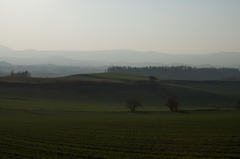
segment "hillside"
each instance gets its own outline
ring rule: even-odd
[[[115,107],[117,108],[124,107],[125,102],[128,98],[135,97],[142,100],[145,110],[155,110],[165,108],[165,102],[168,97],[173,97],[180,101],[182,109],[188,108],[225,107],[233,107],[236,102],[240,99],[240,82],[214,81],[187,81],[173,80],[159,79],[155,82],[150,82],[148,78],[149,77],[136,75],[116,73],[102,73],[98,74],[92,74],[76,75],[59,78],[22,78],[0,77],[0,90],[1,88],[0,97],[3,98],[11,98],[46,101],[61,102],[70,102],[79,103],[79,108],[76,110],[81,110],[81,106],[89,105],[91,107],[95,106],[99,107],[103,106],[104,110],[106,107]]]
[[[14,50],[12,50],[12,49],[7,47],[0,44],[0,53],[5,53],[14,52]]]

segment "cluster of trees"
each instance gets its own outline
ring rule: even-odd
[[[139,67],[113,66],[108,68],[107,72],[114,72],[125,73],[143,75],[148,76],[152,76],[164,78],[178,79],[183,80],[215,80],[220,79],[226,77],[236,76],[240,76],[240,72],[239,69],[231,68],[199,68],[187,66],[162,66],[156,67],[158,66]]]
[[[100,67],[94,66],[68,66],[62,65],[64,66],[58,65],[48,64],[30,65],[10,65],[12,64],[6,65],[2,65],[1,60],[0,62],[0,76],[8,76],[12,69],[13,71],[14,69],[15,73],[20,71],[21,72],[28,70],[28,72],[31,72],[31,76],[34,77],[58,77],[71,75],[76,74],[98,73],[103,73],[106,68],[107,70],[107,66],[98,66]]]
[[[11,73],[7,76],[16,77],[31,77],[31,74],[27,71],[20,72],[20,71],[16,73],[13,72],[15,71],[11,71]]]

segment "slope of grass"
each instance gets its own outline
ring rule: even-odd
[[[16,82],[33,82],[37,83],[44,82],[52,82],[59,81],[58,79],[54,78],[42,78],[26,77],[0,77],[0,81]]]
[[[87,74],[74,75],[70,76],[62,77],[62,79],[75,80],[87,80],[104,81],[114,81],[121,82],[119,81],[126,82],[143,81],[149,81],[149,77],[147,76],[136,75],[132,74],[122,73],[116,73],[110,72],[112,73],[105,73]],[[159,78],[158,77],[158,81],[161,80],[165,80],[167,79]]]
[[[87,112],[85,111],[98,112],[127,112],[130,110],[125,107],[125,101],[119,102],[119,103],[93,102],[70,102],[64,101],[66,102],[54,101],[34,100],[26,100],[15,98],[0,98],[0,104],[1,102],[0,108],[10,110],[28,110],[30,111],[35,110],[39,110],[60,111],[82,111]],[[149,105],[150,106],[145,106],[144,108],[140,108],[136,111],[168,111],[168,107],[164,107]],[[201,109],[200,107],[197,109]]]
[[[0,97],[13,97],[38,100],[46,100],[64,102],[75,102],[93,105],[98,105],[98,103],[103,103],[100,105],[115,105],[122,104],[129,98],[135,97],[142,100],[145,108],[152,107],[164,107],[166,99],[172,97],[180,101],[181,105],[181,108],[185,109],[191,107],[203,107],[207,106],[214,107],[233,107],[238,100],[240,100],[240,82],[230,82],[208,81],[187,81],[165,80],[160,80],[156,82],[150,82],[148,77],[135,75],[116,73],[104,73],[100,74],[78,75],[57,78],[51,78],[47,79],[41,78],[9,78],[11,77],[0,78]],[[2,79],[8,80],[10,81],[5,81]]]
[[[143,80],[149,81],[149,77],[147,76],[136,75],[123,73],[95,73],[93,74],[80,74],[63,77],[53,78],[38,78],[30,77],[32,78],[18,77],[0,77],[0,81],[4,81],[21,82],[52,82],[77,81],[81,80],[93,81],[102,81],[123,82],[131,82]],[[157,80],[167,80],[165,79],[157,78],[159,79]]]

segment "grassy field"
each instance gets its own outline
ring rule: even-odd
[[[16,110],[0,109],[0,124],[1,128],[0,135],[0,158],[145,158],[240,158],[240,150],[240,111],[189,111],[184,113],[162,112],[142,112],[136,113],[120,112],[116,113],[112,112],[98,112],[56,111]]]
[[[97,73],[93,74],[81,74],[68,76],[64,77],[54,78],[31,78],[13,77],[0,77],[0,81],[4,81],[21,82],[33,82],[37,83],[54,82],[75,81],[83,80],[86,81],[100,81],[125,82],[129,82],[143,80],[148,80],[150,79],[146,76],[137,75],[120,73]],[[165,79],[160,79],[160,78],[157,80],[167,80]]]
[[[159,79],[155,82],[150,82],[148,77],[144,76],[116,73],[101,73],[99,74],[92,74],[76,75],[58,78],[24,78],[2,77],[0,79],[0,97],[5,98],[18,98],[36,100],[43,100],[61,102],[78,102],[79,105],[86,104],[90,105],[102,103],[101,105],[117,105],[122,104],[129,98],[135,97],[141,99],[144,105],[144,109],[148,110],[152,107],[159,107],[159,109],[163,109],[167,98],[173,97],[180,101],[182,109],[192,109],[192,107],[233,107],[240,98],[240,82],[204,81],[181,81],[175,80]]]
[[[240,82],[202,81],[180,81],[164,79],[159,79],[155,82],[150,82],[148,77],[135,75],[114,73],[105,73],[101,74],[76,75],[58,78],[22,78],[0,77],[0,158],[145,158],[240,158],[240,111],[233,107],[240,98]],[[139,109],[134,113],[130,113],[125,105],[126,99],[134,97],[142,100],[143,108]],[[170,112],[165,105],[166,98],[173,97],[180,101],[180,112]]]

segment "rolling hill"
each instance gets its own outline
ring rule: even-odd
[[[216,81],[185,81],[177,80],[159,79],[155,82],[150,82],[148,78],[149,77],[136,75],[117,73],[102,73],[98,74],[91,74],[75,75],[59,78],[23,78],[1,77],[0,80],[0,97],[5,99],[12,98],[30,100],[46,101],[57,102],[78,103],[77,110],[82,110],[81,107],[89,106],[93,111],[95,106],[98,111],[102,106],[102,110],[108,111],[123,108],[127,99],[134,97],[141,99],[144,105],[144,110],[151,110],[164,109],[166,108],[165,103],[166,99],[172,97],[180,101],[182,109],[208,108],[223,107],[234,107],[236,102],[240,99],[240,82]]]

